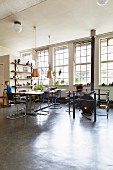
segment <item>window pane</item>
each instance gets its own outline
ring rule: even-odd
[[[108,63],[108,69],[113,69],[113,62],[109,62],[111,63]]]
[[[54,55],[55,53],[54,60],[54,65],[55,63],[54,67],[55,75],[54,80],[55,78],[55,83],[57,82],[60,86],[63,82],[63,84],[68,84],[68,67],[69,63],[68,58],[69,58],[68,49],[67,47],[58,47],[60,48],[55,48]],[[61,73],[61,74],[58,73],[62,72]]]
[[[113,60],[113,52],[112,54],[108,54],[108,58],[109,62],[111,60]]]
[[[86,50],[82,50],[81,52],[81,56],[86,56]]]
[[[102,47],[101,50],[101,54],[103,54],[107,53],[107,47]]]
[[[101,78],[101,84],[104,84],[102,83],[107,84],[108,84],[107,81],[107,77],[105,78]]]
[[[108,77],[113,77],[113,70],[108,70]]]
[[[75,46],[75,83],[80,83],[85,84],[90,82],[91,80],[91,64],[87,64],[90,63],[91,63],[91,43],[89,42],[85,42],[87,43],[82,43],[78,45],[77,43]],[[79,52],[78,50],[79,48]]]
[[[101,61],[106,61],[107,59],[107,54],[103,54],[102,56],[101,54]]]
[[[87,70],[91,70],[91,64],[87,64]]]
[[[80,65],[76,65],[76,70],[77,72],[80,71]]]
[[[76,60],[76,64],[79,64],[80,62],[80,57],[77,57]]]
[[[81,51],[87,50],[86,49],[86,45],[82,45],[81,47]]]
[[[113,53],[113,46],[108,46],[108,53]]]
[[[107,79],[107,70],[103,70],[105,71],[101,71],[101,77],[106,77]]]
[[[109,77],[111,78],[108,77],[108,81],[110,85],[111,84],[113,83],[113,78]],[[106,84],[107,84],[107,83],[106,82]]]
[[[81,71],[85,71],[86,73],[86,65],[81,65]]]
[[[104,45],[104,47],[107,46],[107,40],[105,39],[103,40],[101,40],[101,49]]]
[[[86,63],[86,57],[81,57],[81,63]]]
[[[87,83],[91,84],[89,83],[91,83],[91,79],[89,78],[87,78]]]
[[[40,77],[38,79],[40,85],[49,85],[49,79],[47,77],[47,72],[49,68],[48,59],[48,54],[49,56],[48,50],[40,50],[37,52],[37,56],[38,62],[37,62],[40,75]]]
[[[107,63],[101,63],[101,70],[107,70]]]
[[[76,57],[79,57],[80,55],[80,51],[76,51]]]
[[[87,62],[91,62],[91,56],[87,56]]]

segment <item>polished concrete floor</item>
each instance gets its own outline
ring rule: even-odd
[[[110,109],[109,115],[109,119],[103,116],[97,116],[97,122],[95,123],[86,119],[82,116],[80,111],[76,110],[76,117],[74,121],[71,114],[70,116],[66,111],[67,107],[63,104],[61,109],[57,109],[55,110],[51,109],[48,115],[29,116],[13,120],[6,119],[6,115],[9,108],[0,108],[0,170],[113,170],[113,109]],[[102,114],[106,111],[104,109],[100,109],[97,113]]]

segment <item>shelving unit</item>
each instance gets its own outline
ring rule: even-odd
[[[14,62],[12,62],[10,63],[14,65],[14,67],[11,71],[11,75],[10,79],[13,80],[14,80],[14,85],[11,87],[13,87],[15,92],[17,92],[18,88],[20,91],[20,89],[24,90],[22,89],[32,88],[33,84],[32,86],[32,65],[29,65],[17,63],[16,59]]]

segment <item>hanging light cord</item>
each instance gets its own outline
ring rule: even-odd
[[[33,34],[34,40],[34,44],[33,45],[35,49],[36,47],[36,26],[34,26],[33,29]]]

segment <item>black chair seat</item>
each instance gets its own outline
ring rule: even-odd
[[[21,104],[26,104],[26,101],[21,100],[21,97],[18,95],[13,94],[15,93],[7,93],[8,102],[9,106],[13,105],[17,106],[17,110],[15,114],[16,115],[20,113],[18,112],[23,110],[21,106],[21,108],[19,111],[18,106]],[[11,118],[11,120],[13,115],[14,116],[14,115],[11,111],[8,116],[8,118]],[[26,114],[26,110],[24,107],[25,113],[23,116],[27,115]],[[13,118],[14,119],[19,118],[19,116],[15,117],[17,116],[14,117]],[[21,115],[20,117],[22,117]]]

